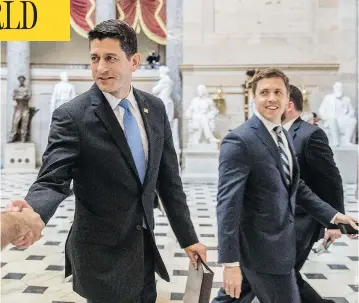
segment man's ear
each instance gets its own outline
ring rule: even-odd
[[[131,59],[132,63],[133,70],[132,70],[133,72],[137,70],[140,65],[141,60],[141,56],[140,53],[135,53],[132,57]]]

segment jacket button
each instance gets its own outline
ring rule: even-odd
[[[136,228],[139,232],[142,228],[140,225],[137,225]]]

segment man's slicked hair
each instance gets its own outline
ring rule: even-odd
[[[127,59],[130,59],[138,50],[136,33],[132,27],[126,23],[120,20],[113,19],[107,20],[102,22],[95,26],[95,28],[88,32],[88,38],[89,42],[90,42],[96,39],[102,40],[106,38],[115,39],[119,41],[121,49],[123,50],[126,55]]]
[[[281,78],[286,86],[287,92],[289,92],[289,80],[287,76],[280,70],[275,68],[270,68],[262,70],[261,70],[256,74],[254,76],[252,81],[251,82],[253,95],[255,95],[256,90],[258,82],[263,79],[274,78]]]

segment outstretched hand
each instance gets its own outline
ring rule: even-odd
[[[44,222],[42,221],[40,217],[33,209],[25,200],[13,200],[8,204],[8,208],[4,212],[15,212],[19,213],[14,216],[16,222],[18,231],[15,238],[10,242],[15,246],[20,249],[27,248],[33,244],[41,238],[41,232],[45,226]]]

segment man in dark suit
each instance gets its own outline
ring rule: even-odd
[[[300,178],[299,169],[292,144],[286,132],[281,130],[281,117],[289,101],[289,80],[282,71],[275,69],[268,69],[259,72],[253,79],[252,86],[256,108],[255,115],[225,137],[221,145],[219,167],[218,202],[217,207],[219,263],[224,265],[223,287],[213,302],[250,302],[252,294],[258,297],[261,303],[299,303],[300,298],[294,269],[296,254],[294,215],[297,197],[301,207],[324,225],[343,223],[349,223],[355,226],[356,219],[343,215],[313,194]]]
[[[339,212],[344,213],[344,199],[342,179],[333,157],[333,153],[329,145],[328,139],[324,131],[320,128],[303,121],[300,116],[303,110],[303,97],[301,92],[295,85],[290,85],[290,100],[287,108],[282,116],[283,126],[288,131],[292,138],[300,170],[300,176],[308,187],[319,197],[328,203]],[[299,206],[297,206],[295,212],[296,246],[297,252],[295,270],[301,297],[302,303],[331,302],[335,301],[322,299],[318,293],[303,279],[299,271],[301,270],[315,242],[319,240],[320,236],[324,234],[324,226],[307,213]],[[333,241],[341,237],[341,233],[335,224],[329,228],[324,237],[325,241],[329,239]]]
[[[72,179],[76,203],[74,221],[65,245],[66,263],[65,276],[72,274],[74,291],[92,302],[101,303],[145,302],[152,303],[156,301],[155,271],[168,282],[169,276],[155,243],[153,213],[155,196],[158,192],[178,241],[193,262],[200,256],[206,260],[206,247],[199,243],[192,223],[181,181],[170,126],[163,101],[131,86],[132,74],[140,65],[140,55],[137,51],[136,33],[128,24],[117,20],[109,20],[101,23],[89,32],[90,55],[94,84],[91,89],[55,110],[53,115],[48,145],[43,157],[43,163],[36,181],[31,187],[25,199],[47,224],[61,202],[68,196],[70,183]],[[26,239],[20,239],[16,244],[20,247],[27,247]]]

